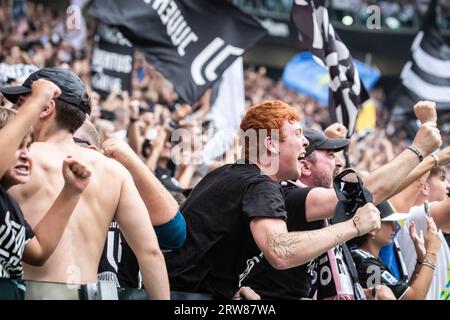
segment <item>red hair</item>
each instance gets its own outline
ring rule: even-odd
[[[267,136],[271,136],[273,130],[278,130],[279,134],[279,139],[282,143],[286,139],[286,135],[283,131],[282,127],[284,122],[288,121],[292,123],[299,121],[300,117],[298,113],[294,108],[283,102],[278,100],[274,100],[272,101],[267,101],[255,106],[251,107],[246,113],[240,124],[241,134],[253,129],[257,132],[264,129],[267,133]],[[245,143],[244,147],[245,155],[245,159],[249,159],[249,144]],[[259,140],[260,137],[258,133],[257,138],[257,143],[259,146],[262,141]],[[247,142],[242,137],[241,139],[241,143]]]

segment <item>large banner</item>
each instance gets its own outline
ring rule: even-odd
[[[250,16],[244,13],[227,1],[219,0],[142,0],[138,1],[120,0],[95,0],[91,12],[96,18],[107,24],[116,26],[133,45],[143,51],[148,61],[170,81],[181,98],[188,103],[192,103],[200,97],[222,74],[229,65],[266,34],[265,29],[255,20]]]
[[[132,72],[133,72],[134,51],[133,47],[129,41],[123,36],[117,28],[111,27],[100,22],[97,27],[97,33],[95,37],[95,45],[92,57],[92,88],[96,91],[103,97],[107,96],[114,86],[119,92],[127,90],[131,95]]]
[[[354,66],[350,52],[334,30],[329,20],[328,11],[325,5],[326,0],[295,0],[291,12],[291,17],[299,32],[300,43],[303,48],[309,51],[321,61],[328,69],[331,81],[329,83],[330,92],[329,107],[332,118],[341,123],[348,129],[347,135],[351,136],[355,127],[359,105],[369,98],[364,86],[361,82],[359,76],[358,71]]]
[[[4,63],[0,63],[0,85],[7,84],[11,82],[17,82],[21,84],[28,76],[34,72],[39,70],[38,66],[33,65],[23,64],[16,64],[12,65]]]
[[[399,117],[405,116],[414,117],[413,111],[413,107],[419,100],[428,100],[436,102],[436,108],[441,113],[446,112],[450,112],[450,54],[449,43],[446,42],[439,27],[436,22],[436,12],[437,0],[431,0],[421,31],[417,35],[411,47],[411,58],[405,65],[401,74],[401,86],[395,98],[394,109],[394,116]]]

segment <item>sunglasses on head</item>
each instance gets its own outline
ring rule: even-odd
[[[92,144],[88,141],[74,136],[73,139],[73,140],[75,143],[89,146]]]

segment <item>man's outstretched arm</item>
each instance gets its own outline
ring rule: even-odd
[[[410,173],[420,162],[419,158],[411,149],[406,149],[391,161],[375,170],[368,175],[363,179],[364,185],[373,193],[373,202],[377,204],[391,197],[401,185],[405,179]],[[421,153],[424,158],[437,149],[442,143],[441,137],[435,123],[426,123],[421,125],[411,146],[416,149]]]
[[[176,214],[179,208],[177,202],[169,192],[133,151],[125,141],[118,139],[109,139],[103,143],[102,148],[107,156],[116,160],[122,164],[130,173],[141,197],[147,208],[154,226],[160,225],[165,223],[172,219]]]
[[[133,151],[123,140],[115,139],[109,139],[102,144],[106,155],[120,162],[128,170],[131,175],[141,197],[144,202],[158,237],[159,243],[162,249],[170,250],[182,246],[186,238],[186,224],[183,215],[178,211],[179,207],[176,201],[170,193]]]
[[[136,188],[130,175],[126,172],[124,172],[120,199],[116,214],[116,218],[123,234],[137,258],[144,285],[151,299],[170,299],[170,292],[167,271],[163,255],[161,251],[149,216],[146,208]]]
[[[279,218],[256,217],[251,220],[250,227],[254,240],[268,261],[274,268],[282,270],[298,266],[306,263],[317,257],[328,250],[353,238],[362,235],[379,228],[381,223],[378,209],[372,204],[367,204],[358,210],[353,219],[345,222],[339,223],[317,230],[288,232],[286,223],[283,219]]]

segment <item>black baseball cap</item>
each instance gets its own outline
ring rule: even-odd
[[[327,137],[321,132],[317,130],[307,128],[309,129],[304,129],[304,135],[309,142],[309,146],[306,148],[306,152],[305,156],[310,155],[313,151],[318,150],[333,150],[335,153],[345,148],[349,144],[350,140],[348,139],[332,139]]]
[[[87,92],[82,80],[76,75],[68,69],[56,67],[47,67],[39,70],[33,73],[25,80],[21,86],[3,87],[0,90],[3,95],[12,103],[16,103],[20,96],[31,92],[32,83],[36,80],[41,79],[46,79],[56,84],[61,90],[61,94],[57,99],[61,100],[67,103],[79,108],[87,114],[91,114],[91,108],[89,103],[82,99]]]
[[[377,207],[380,212],[380,216],[382,221],[398,221],[406,219],[409,217],[409,213],[399,213],[394,211],[392,206],[388,201],[384,201],[377,205]]]

